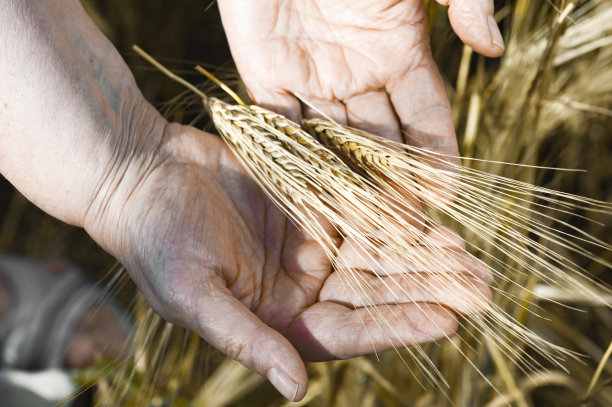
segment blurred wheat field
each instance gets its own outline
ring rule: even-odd
[[[433,1],[427,1],[433,52],[446,82],[463,156],[495,161],[588,170],[584,172],[560,172],[530,167],[505,166],[484,161],[464,161],[464,165],[534,184],[610,202],[612,198],[612,176],[610,156],[612,149],[612,2],[600,0],[576,2],[519,0],[496,3],[497,16],[508,46],[501,60],[489,60],[470,52],[452,33],[444,10]],[[418,361],[391,352],[343,361],[309,365],[311,381],[306,399],[293,405],[330,406],[580,406],[612,406],[612,363],[603,358],[612,338],[612,315],[609,306],[603,306],[569,288],[553,290],[535,277],[516,273],[513,286],[498,282],[497,301],[507,312],[555,344],[584,355],[578,360],[567,358],[561,368],[541,359],[541,368],[526,371],[517,361],[494,351],[489,333],[464,331],[449,341],[425,345],[426,353],[447,378],[449,386],[444,392],[419,384]],[[105,361],[79,375],[84,384],[96,384],[96,400],[102,405],[150,406],[285,406],[285,401],[263,379],[219,354],[192,334],[168,324],[156,317],[141,298],[133,305],[136,327],[133,358],[109,364]],[[238,85],[215,6],[198,0],[185,2],[94,0],[84,2],[90,14],[128,60],[145,95],[171,119],[207,127],[199,101],[191,97],[135,57],[129,50],[132,43],[139,43],[193,82],[201,79],[189,76],[194,63],[209,63],[226,82]],[[3,249],[35,256],[63,254],[99,277],[115,263],[81,232],[50,219],[28,204],[4,182],[2,188],[0,243]],[[606,215],[595,217],[600,224],[586,224],[579,216],[568,216],[550,225],[561,231],[568,230],[562,222],[584,229],[605,242],[611,241],[612,219]],[[609,269],[602,265],[577,258],[571,252],[563,253],[604,282],[612,283]],[[118,292],[127,299],[134,288],[127,283]],[[588,389],[601,360],[603,369],[592,389]],[[465,230],[461,233],[468,242],[479,238]],[[522,347],[521,354],[539,358],[531,349]],[[610,252],[597,253],[610,263]],[[511,345],[513,337],[495,339]],[[539,298],[555,298],[556,303]]]

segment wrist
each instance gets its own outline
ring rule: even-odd
[[[173,252],[177,247],[184,250],[191,246],[199,252],[202,248],[193,246],[193,242],[180,240],[193,225],[187,221],[194,211],[213,202],[192,200],[193,197],[209,196],[208,192],[218,189],[216,175],[219,168],[234,163],[234,157],[224,146],[220,138],[190,127],[162,120],[152,127],[119,171],[104,180],[84,219],[83,227],[94,240],[121,262],[141,289],[146,289],[147,283],[143,281],[151,270],[163,269],[159,259],[172,258],[179,253]],[[160,238],[175,228],[186,228],[177,235],[179,241]]]
[[[166,160],[166,154],[163,147],[170,125],[154,111],[155,115],[146,120],[147,129],[140,127],[137,132],[128,131],[124,137],[119,137],[117,143],[109,147],[110,157],[99,177],[91,184],[95,186],[91,197],[84,211],[80,225],[85,229],[92,238],[106,250],[123,262],[125,258],[125,252],[131,251],[132,232],[138,227],[138,221],[134,219],[137,207],[150,204],[141,200],[141,191],[153,172]],[[135,119],[129,122],[139,121]]]

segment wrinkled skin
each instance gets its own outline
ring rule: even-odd
[[[446,251],[464,259],[461,268],[446,271],[451,282],[465,286],[465,276],[473,281],[457,294],[435,288],[436,281],[421,281],[425,288],[399,300],[383,286],[373,287],[374,307],[371,314],[363,307],[363,299],[349,293],[338,294],[343,285],[319,246],[290,223],[252,182],[219,138],[187,126],[167,123],[141,96],[129,71],[114,48],[95,27],[76,0],[35,1],[11,0],[0,11],[0,48],[7,57],[0,58],[0,171],[27,197],[47,212],[69,223],[81,226],[102,246],[122,262],[153,308],[163,317],[196,332],[220,350],[266,377],[290,400],[303,398],[308,383],[303,360],[322,360],[347,357],[448,336],[457,328],[456,314],[482,311],[489,296],[490,270],[468,257],[461,239],[451,231],[438,228],[427,237]],[[323,100],[337,94],[349,99],[393,77],[389,71],[374,75],[374,68],[387,66],[381,61],[368,65],[366,78],[351,68],[355,80],[320,82],[328,84],[317,90],[315,81],[303,76],[291,80],[302,81],[310,88],[302,90],[305,96]],[[407,19],[422,13],[422,6],[412,0],[389,10],[400,10]],[[340,249],[361,269],[372,268],[347,243]],[[274,106],[251,85],[260,80],[241,68],[254,99]],[[401,48],[408,52],[425,41],[421,38]],[[447,110],[447,102],[439,101],[441,108],[427,109],[428,114]],[[390,321],[392,332],[377,325],[382,318]],[[296,60],[308,64],[308,55],[300,50]],[[221,2],[225,19],[232,8]],[[408,271],[419,276],[428,266]],[[432,134],[448,130],[446,123]],[[272,47],[282,47],[281,42],[271,40]],[[323,53],[315,59],[323,60],[329,53]],[[277,103],[281,111],[290,106]],[[361,2],[365,9],[374,2]],[[381,277],[391,282],[394,275]]]
[[[319,0],[267,1],[221,0],[219,4],[224,25],[236,64],[255,103],[278,110],[297,121],[302,115],[309,117],[323,113],[342,123],[346,123],[398,141],[406,141],[452,155],[458,155],[450,109],[443,82],[432,58],[427,33],[423,0]],[[449,17],[457,33],[466,43],[487,56],[499,56],[504,51],[497,27],[493,34],[489,33],[487,17],[494,11],[490,0],[455,0],[450,3]],[[299,102],[295,95],[302,97],[322,112],[317,112]],[[409,135],[406,139],[402,130]]]

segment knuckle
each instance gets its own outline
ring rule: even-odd
[[[241,363],[246,364],[247,353],[246,351],[247,347],[242,341],[228,340],[225,351],[226,354],[233,359]]]

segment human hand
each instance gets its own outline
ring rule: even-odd
[[[451,335],[457,327],[456,314],[484,311],[489,298],[490,271],[466,253],[460,239],[448,231],[428,237],[455,260],[456,268],[432,275],[439,265],[422,265],[401,275],[374,277],[374,273],[383,274],[374,264],[363,264],[364,255],[354,251],[350,245],[340,247],[348,264],[362,270],[360,280],[368,282],[370,288],[347,292],[342,272],[332,270],[331,263],[318,243],[295,227],[258,188],[219,139],[188,127],[170,124],[159,153],[161,163],[135,186],[121,185],[117,188],[132,191],[128,201],[118,200],[91,218],[104,221],[86,225],[92,236],[106,236],[103,244],[123,262],[152,307],[166,319],[194,331],[218,349],[269,379],[285,397],[294,400],[302,399],[307,387],[307,378],[302,359],[313,361],[343,358],[430,341]],[[339,238],[328,225],[327,230],[333,238]],[[423,242],[416,242],[417,251]]]
[[[254,103],[277,111],[299,122],[301,115],[308,117],[318,115],[310,107],[299,104],[297,94],[337,121],[398,141],[424,147],[453,156],[459,156],[448,100],[443,82],[432,58],[426,28],[424,0],[361,0],[343,1],[331,0],[257,1],[221,0],[219,5],[224,25],[235,62]],[[449,17],[454,30],[465,43],[486,56],[499,56],[503,51],[503,41],[493,18],[493,2],[489,0],[437,0],[449,6]]]

